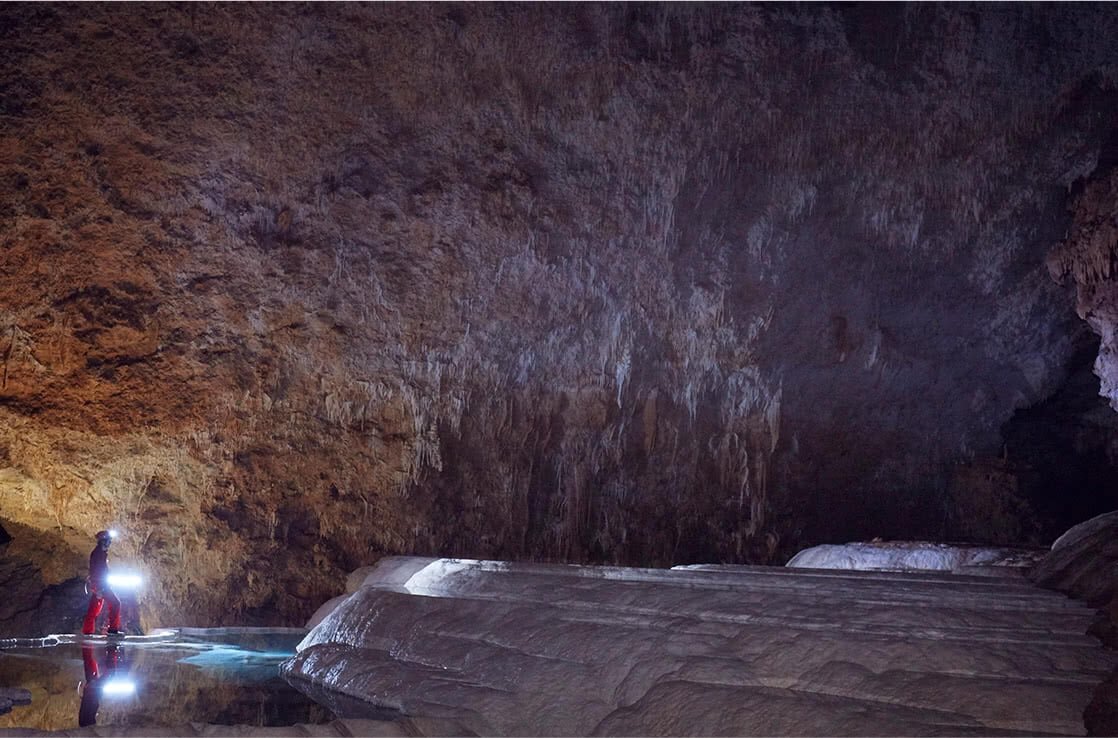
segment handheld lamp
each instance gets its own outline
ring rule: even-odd
[[[107,582],[109,586],[115,589],[126,590],[138,589],[142,584],[142,578],[139,574],[131,573],[110,573],[107,578]]]
[[[101,685],[101,691],[104,696],[123,696],[135,694],[136,686],[132,680],[120,678],[113,678],[108,680]]]

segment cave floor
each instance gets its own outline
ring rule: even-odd
[[[1096,612],[1083,604],[1016,578],[734,566],[660,570],[421,559],[387,560],[311,632],[297,657],[283,666],[295,684],[348,696],[398,708],[408,715],[452,717],[468,732],[502,735],[882,735],[1084,735],[1084,710],[1118,659],[1086,632]],[[341,702],[331,706],[340,717],[361,715]]]
[[[1022,578],[723,566],[658,570],[396,557],[383,560],[302,642],[298,656],[286,663],[302,633],[245,629],[183,630],[173,643],[126,644],[113,654],[105,644],[0,649],[0,685],[30,688],[33,702],[0,716],[0,736],[53,735],[292,735],[1084,735],[1083,711],[1118,659],[1085,632],[1096,613],[1078,601],[1033,586]],[[134,681],[134,691],[101,702],[95,725],[80,727],[84,706],[78,683],[87,679],[91,658],[102,672]],[[289,681],[313,699],[302,696],[276,675],[282,661]]]

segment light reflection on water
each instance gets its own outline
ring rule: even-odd
[[[0,686],[21,687],[32,691],[32,703],[0,716],[0,728],[27,728],[45,730],[64,730],[90,724],[119,726],[162,727],[197,722],[232,725],[283,726],[301,723],[324,723],[333,719],[333,714],[287,684],[278,674],[278,664],[292,655],[304,632],[291,629],[184,629],[176,637],[155,643],[125,642],[64,643],[49,647],[0,649]]]

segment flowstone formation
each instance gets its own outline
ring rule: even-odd
[[[0,13],[0,427],[0,518],[59,538],[80,559],[110,521],[124,533],[113,555],[148,574],[145,599],[159,622],[291,622],[311,613],[345,572],[389,552],[666,565],[692,561],[767,562],[824,539],[943,536],[960,510],[982,512],[986,481],[958,475],[959,462],[998,457],[1003,422],[1057,390],[1069,359],[1091,337],[1043,261],[1064,230],[1069,186],[1094,171],[1113,122],[1107,108],[1118,55],[1118,13],[1108,5],[1039,6],[413,5],[4,5]],[[973,536],[1012,538],[1020,512],[1012,496]]]
[[[1084,734],[1083,711],[1118,657],[1084,632],[1093,615],[1090,607],[1017,580],[938,573],[887,573],[728,566],[672,571],[416,558],[385,559],[311,631],[283,670],[295,686],[327,690],[315,697],[346,717],[346,702],[330,702],[331,695],[347,696],[409,715],[458,721],[467,735],[899,735]]]

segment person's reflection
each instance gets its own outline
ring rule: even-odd
[[[82,691],[78,717],[79,727],[95,725],[101,699],[103,684],[113,676],[118,664],[120,647],[115,644],[105,645],[104,650],[103,670],[96,657],[96,643],[82,643],[82,649],[85,683]]]

